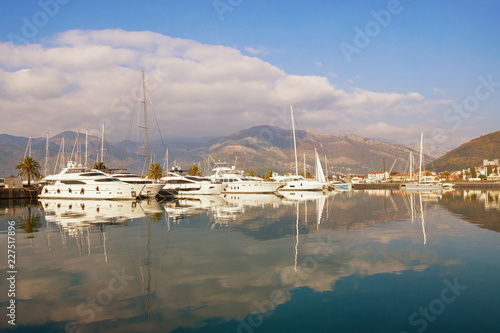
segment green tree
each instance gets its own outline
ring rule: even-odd
[[[450,177],[450,172],[448,171],[444,171],[442,174],[445,178],[446,181],[448,181]]]
[[[28,213],[26,217],[25,217],[23,213],[19,218],[20,223],[20,227],[24,232],[28,234],[27,237],[29,239],[34,238],[34,237],[33,233],[37,232],[41,226],[41,221],[40,223],[41,218],[39,214],[31,213],[31,206],[28,206]]]
[[[466,179],[466,181],[468,181],[471,174],[469,170],[465,170],[464,174]]]
[[[255,173],[252,171],[250,170],[246,172],[246,176],[251,177],[255,177]]]
[[[486,176],[489,176],[493,171],[492,166],[490,165],[488,165],[487,168]]]
[[[307,171],[306,174],[306,178],[310,179],[311,177],[312,179],[312,174],[311,173]]]
[[[39,164],[36,160],[29,156],[27,156],[23,158],[23,160],[14,168],[19,170],[18,176],[22,176],[26,175],[29,187],[31,184],[31,179],[32,177],[36,179],[37,179],[41,177],[40,172],[40,168],[41,168]]]
[[[190,168],[189,169],[188,174],[191,175],[197,176],[201,176],[201,171],[197,164],[192,164]]]
[[[475,167],[474,167],[472,168],[471,169],[471,173],[470,171],[471,177],[472,178],[477,178],[477,173]]]
[[[149,170],[148,168],[148,178],[156,180],[154,181],[157,182],[158,182],[158,178],[159,180],[163,175],[163,170],[159,163],[153,163],[150,166]]]
[[[103,170],[107,168],[105,164],[101,161],[97,161],[99,162],[95,162],[92,168],[95,169],[99,170]]]

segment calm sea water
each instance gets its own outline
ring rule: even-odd
[[[50,200],[35,202],[0,202],[1,269],[7,276],[7,228],[9,220],[16,222],[16,327],[8,324],[7,310],[10,300],[6,279],[2,277],[0,298],[3,315],[0,324],[1,331],[36,332],[402,332],[497,332],[500,322],[500,191],[458,191],[435,195],[411,195],[392,191],[352,191],[322,195],[310,193],[292,193],[283,198],[272,195],[207,196],[168,202],[119,202]]]

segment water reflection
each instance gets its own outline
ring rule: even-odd
[[[18,329],[26,331],[64,331],[66,327],[84,332],[161,331],[276,331],[283,327],[291,331],[417,331],[407,320],[411,313],[433,300],[442,288],[442,279],[459,277],[470,289],[440,319],[430,325],[428,331],[444,331],[453,322],[463,323],[464,313],[486,301],[481,288],[487,288],[491,294],[499,294],[496,278],[499,267],[500,240],[495,228],[500,223],[497,192],[448,192],[439,196],[386,191],[351,191],[327,193],[290,193],[286,196],[253,195],[199,196],[164,202],[41,201],[38,205],[16,207],[15,215],[12,208],[2,208],[2,220],[15,219],[20,227],[18,232],[33,235],[31,239],[18,236],[19,276],[17,297],[19,301]],[[474,321],[482,320],[487,323],[493,312],[487,311],[462,326],[470,330]],[[20,228],[35,216],[39,216],[39,223],[32,228]],[[0,328],[7,329],[6,323],[1,323]],[[3,222],[1,232],[7,233]]]

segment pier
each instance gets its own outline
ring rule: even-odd
[[[4,200],[25,199],[36,199],[40,193],[41,189],[33,187],[31,188],[0,188],[0,200]]]

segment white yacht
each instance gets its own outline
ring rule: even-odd
[[[214,182],[209,178],[200,176],[188,175],[182,175],[182,171],[174,168],[174,171],[168,172],[166,176],[160,179],[163,187],[162,191],[180,196],[191,195],[216,195],[221,193],[226,186],[225,184]]]
[[[109,176],[115,178],[116,178],[126,183],[131,184],[143,184],[144,186],[139,196],[144,197],[155,197],[159,192],[163,188],[164,184],[156,183],[151,179],[144,178],[136,174],[130,173],[114,173]]]
[[[98,170],[91,169],[77,165],[73,162],[68,162],[67,167],[62,170],[59,174],[47,176],[45,180],[48,184],[43,187],[39,198],[52,198],[65,199],[72,198],[85,199],[122,200],[126,199],[135,200],[144,188],[145,184],[128,184],[110,176]]]
[[[315,180],[307,179],[300,175],[290,175],[288,176],[275,176],[272,178],[279,182],[284,184],[284,186],[280,188],[280,191],[298,191],[296,190],[305,191],[320,191],[324,189],[324,184]]]
[[[284,184],[274,181],[268,181],[251,179],[242,175],[236,171],[234,165],[232,168],[219,166],[214,169],[211,178],[212,182],[218,182],[226,185],[223,191],[225,193],[274,193]]]

